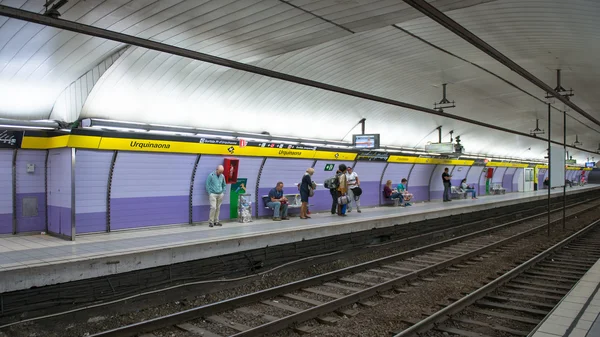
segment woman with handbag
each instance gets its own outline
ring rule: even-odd
[[[314,189],[315,185],[313,184],[311,176],[315,173],[313,168],[308,168],[302,179],[300,186],[301,205],[300,216],[301,219],[306,219],[311,218],[307,214],[308,200],[310,196],[314,195]]]
[[[348,186],[347,182],[346,175],[347,168],[345,164],[340,164],[338,169],[342,172],[338,175],[339,185],[337,189],[338,201],[338,210],[337,214],[340,216],[346,216],[346,212],[347,206],[350,200],[348,196],[347,197]]]

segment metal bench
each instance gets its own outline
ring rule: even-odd
[[[451,192],[450,190],[451,199],[466,199],[467,197],[467,193],[466,191],[462,191],[456,186],[451,186]]]
[[[402,205],[403,203],[399,202],[402,200],[399,198],[390,198],[386,197],[385,192],[386,191],[382,191],[383,195],[384,204],[387,205],[392,205],[392,204],[396,207]]]
[[[490,189],[491,194],[495,195],[498,194],[505,194],[505,188],[503,188],[501,184],[493,184],[491,188]]]
[[[284,195],[288,200],[288,209],[295,208],[300,208],[301,206],[301,199],[300,194],[284,194]],[[267,206],[267,205],[270,201],[269,196],[267,195],[263,195],[262,197],[263,203],[266,209],[271,209],[273,208]]]

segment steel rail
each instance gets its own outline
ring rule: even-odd
[[[202,317],[253,303],[282,294],[336,279],[342,276],[362,271],[392,261],[407,258],[471,238],[545,215],[545,212],[461,236],[396,254],[307,278],[253,293],[240,296],[215,303],[209,304],[168,315],[94,334],[89,337],[129,337],[141,332],[148,332]],[[313,318],[364,298],[370,297],[380,291],[390,289],[394,284],[415,278],[425,273],[430,272],[432,267],[443,268],[456,263],[456,258],[449,260],[367,289],[362,292],[352,294],[348,296],[307,310],[240,333],[233,336],[249,336],[245,333],[260,334],[280,330],[290,325]],[[518,235],[526,236],[548,225],[544,224],[511,237],[515,241]],[[478,250],[458,256],[465,259],[481,254],[482,250]],[[568,216],[571,217],[599,206],[594,205]],[[483,248],[491,249],[499,244],[509,242],[505,239]],[[588,200],[571,205],[570,208],[589,202]],[[558,208],[555,212],[561,211]]]
[[[541,80],[481,39],[461,25],[430,4],[425,0],[405,0],[403,1],[417,10],[438,23],[472,45],[485,53],[541,89],[550,94],[575,111],[600,127],[600,121],[589,114]]]
[[[136,46],[169,54],[235,69],[272,78],[316,88],[345,95],[368,100],[443,117],[491,129],[521,136],[537,140],[545,140],[526,133],[482,122],[472,119],[400,101],[328,84],[240,62],[163,43],[145,39],[80,23],[54,18],[12,7],[0,5],[0,16],[7,17],[57,28],[78,33]],[[569,146],[569,147],[594,154],[594,151]],[[559,142],[551,141],[558,145],[564,145]]]
[[[381,292],[393,289],[395,285],[418,278],[420,276],[449,267],[457,263],[482,254],[509,243],[530,235],[547,227],[547,223],[533,228],[499,241],[447,260],[382,283],[338,299],[313,307],[301,312],[284,317],[278,320],[274,321],[231,335],[231,337],[240,337],[261,336],[267,333],[271,333],[279,331],[288,327],[293,324],[300,323],[317,317],[323,314],[329,313],[343,307],[366,299],[376,295]],[[585,212],[592,208],[596,208],[598,206],[592,206],[569,216],[573,216]],[[552,222],[554,224],[563,220],[559,219]]]
[[[442,309],[427,318],[395,335],[392,337],[411,337],[427,331],[431,329],[437,324],[441,323],[450,318],[449,316],[457,313],[463,310],[496,289],[522,274],[525,271],[546,258],[554,252],[568,244],[575,239],[587,233],[600,223],[600,219],[595,221],[563,240],[508,272],[497,278],[493,281],[466,296]],[[562,221],[560,219],[554,222]]]

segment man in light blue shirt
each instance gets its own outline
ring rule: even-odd
[[[218,226],[222,226],[219,220],[220,207],[222,203],[226,186],[225,179],[223,173],[225,168],[221,165],[219,165],[216,170],[210,173],[206,181],[206,190],[209,195],[210,208],[209,219],[209,227]]]

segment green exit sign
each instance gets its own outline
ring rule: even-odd
[[[326,164],[324,170],[325,171],[333,171],[333,170],[335,166],[335,164]]]

